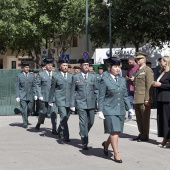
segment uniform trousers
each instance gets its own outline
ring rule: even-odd
[[[32,111],[33,102],[31,101],[20,100],[20,107],[23,121],[23,125],[26,125],[27,127],[28,123],[28,117],[29,115]]]
[[[45,118],[47,116],[48,112],[51,116],[52,129],[55,130],[56,130],[57,120],[57,116],[55,108],[55,106],[51,106],[47,103],[49,102],[40,101],[39,104],[39,113],[38,124],[44,124]]]
[[[78,109],[79,119],[79,125],[80,131],[79,133],[81,137],[82,143],[83,144],[88,144],[88,133],[93,125],[94,123],[94,118],[95,114],[94,109]]]
[[[146,106],[143,104],[135,104],[134,106],[135,110],[137,123],[139,132],[140,132],[139,136],[143,139],[149,139],[149,134],[150,122],[150,118],[151,106]]]
[[[60,123],[58,128],[58,132],[61,137],[65,139],[69,139],[69,134],[68,121],[70,114],[70,107],[68,107],[58,106],[58,111],[60,115]]]

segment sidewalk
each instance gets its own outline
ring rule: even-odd
[[[157,128],[156,121],[156,110],[152,110],[151,119],[151,126],[150,141],[146,143],[140,143],[128,140],[131,138],[139,134],[136,126],[135,117],[133,117],[133,121],[125,123],[124,131],[119,141],[119,150],[121,158],[124,162],[122,164],[118,164],[113,161],[113,153],[110,146],[109,151],[109,156],[107,159],[104,155],[101,143],[107,139],[108,135],[103,133],[103,121],[96,116],[95,123],[90,132],[89,141],[89,145],[90,149],[87,151],[81,151],[81,143],[79,135],[79,130],[78,115],[71,115],[69,121],[70,135],[71,143],[63,143],[58,137],[51,134],[51,119],[45,119],[45,124],[41,126],[41,131],[37,133],[33,130],[37,122],[37,117],[29,117],[29,121],[32,125],[26,130],[22,127],[21,121],[22,122],[21,116],[0,116],[0,134],[1,138],[0,143],[0,170],[104,170],[114,170],[112,169],[124,170],[128,169],[133,170],[162,170],[160,169],[169,170],[170,162],[170,149],[165,148],[160,148],[157,146],[162,139],[157,137],[156,132]]]

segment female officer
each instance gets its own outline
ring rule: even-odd
[[[113,57],[109,59],[110,74],[109,72],[107,76],[103,76],[100,84],[99,97],[99,114],[101,113],[102,114],[103,113],[105,118],[104,121],[104,127],[105,133],[106,133],[110,134],[107,140],[102,143],[102,145],[104,148],[104,153],[107,157],[108,155],[108,148],[111,143],[114,153],[114,161],[118,163],[122,163],[122,161],[120,158],[118,150],[118,139],[120,134],[123,130],[124,122],[125,118],[126,110],[134,114],[130,104],[127,92],[126,85],[126,80],[123,78],[118,76],[120,71],[120,60],[117,58]]]

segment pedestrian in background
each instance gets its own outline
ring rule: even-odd
[[[138,64],[137,64],[135,59],[134,56],[130,56],[128,59],[128,64],[129,64],[126,77],[127,82],[128,94],[130,101],[130,103],[133,110],[134,108],[134,102],[133,104],[134,96],[134,85],[132,80],[130,79],[133,77],[134,77],[136,72],[139,68]],[[131,116],[130,112],[128,112],[128,118],[131,119],[132,119],[132,114]]]
[[[135,138],[131,140],[141,142],[147,141],[149,140],[149,136],[150,120],[151,105],[152,99],[153,90],[152,86],[152,82],[154,78],[152,69],[150,67],[146,66],[146,54],[141,52],[137,52],[136,55],[136,59],[139,66],[139,68],[136,73],[134,77],[130,78],[133,82],[134,80],[134,105],[136,116],[137,123],[139,132],[139,135]]]
[[[23,127],[26,128],[28,127],[28,116],[32,113],[34,97],[36,95],[35,80],[34,74],[30,73],[29,72],[30,66],[29,68],[29,63],[25,62],[22,63],[23,69],[23,71],[17,75],[16,80],[16,101],[20,103],[20,107],[23,121]]]
[[[167,144],[166,143],[170,141],[170,57],[168,56],[163,56],[160,63],[161,69],[161,73],[157,80],[158,81],[153,81],[152,86],[155,87],[156,87],[158,93],[157,94],[157,117],[158,133],[158,137],[163,137],[163,140],[161,144],[161,147],[163,147]]]
[[[120,60],[116,58],[112,57],[114,58],[110,58],[110,62],[109,65],[110,69],[110,73],[108,73],[108,76],[103,76],[101,80],[99,94],[99,113],[105,114],[104,115],[105,119],[104,120],[104,127],[105,133],[108,133],[109,135],[108,139],[101,144],[104,148],[104,152],[105,156],[108,156],[108,148],[110,144],[111,144],[114,154],[114,161],[118,163],[122,163],[122,161],[119,154],[118,147],[118,139],[120,134],[123,130],[124,122],[125,118],[126,110],[133,113],[133,111],[130,104],[126,86],[126,80],[123,78],[119,76],[120,68]]]

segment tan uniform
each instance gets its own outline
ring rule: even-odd
[[[136,116],[137,121],[138,129],[140,133],[139,136],[143,139],[145,140],[149,139],[149,133],[150,121],[150,117],[151,105],[147,106],[144,105],[144,101],[149,101],[151,104],[152,98],[152,93],[153,89],[151,85],[151,84],[154,79],[153,75],[153,71],[149,67],[145,65],[141,69],[137,70],[134,81],[134,104]]]

